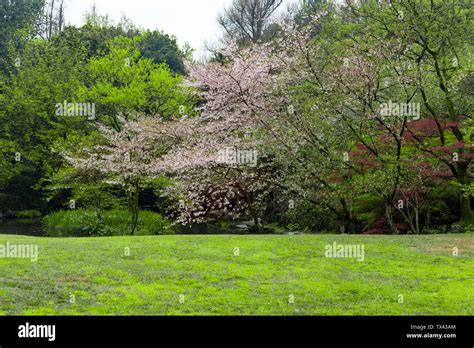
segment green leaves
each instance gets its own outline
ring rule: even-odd
[[[133,113],[142,113],[152,116],[157,116],[165,118],[179,117],[181,104],[190,111],[190,99],[187,93],[187,89],[182,84],[182,77],[174,75],[166,65],[155,65],[151,59],[143,58],[138,48],[139,39],[122,38],[113,39],[109,44],[109,52],[98,57],[92,58],[87,68],[87,87],[81,91],[82,95],[96,103],[102,122],[106,122],[104,116],[114,118],[114,128],[119,129],[121,123],[117,116],[123,114],[125,120],[133,119]]]

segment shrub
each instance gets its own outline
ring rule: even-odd
[[[35,210],[23,210],[25,211],[20,211],[16,213],[16,217],[21,220],[32,220],[41,217],[41,213],[39,211]]]
[[[139,221],[138,228],[136,234],[139,235],[151,235],[174,234],[174,228],[172,223],[161,215],[157,213],[149,211],[141,211],[139,215]],[[129,221],[131,220],[131,215]]]
[[[284,215],[285,217],[284,224],[288,230],[292,232],[313,233],[319,233],[322,231],[327,230],[338,231],[339,229],[337,220],[333,214],[319,206],[313,204],[302,200],[296,202],[293,208],[287,210],[287,211]]]
[[[107,236],[121,236],[130,234],[131,214],[126,210],[114,210],[99,212],[91,210],[81,209],[76,210],[60,211],[51,214],[44,218],[43,225],[47,236],[60,237]],[[149,235],[172,234],[174,231],[170,222],[159,214],[149,211],[141,211],[139,215],[139,220],[136,235]]]
[[[374,234],[382,233],[388,229],[387,222],[384,213],[384,203],[382,199],[378,196],[373,194],[368,193],[361,196],[355,199],[354,204],[354,212],[356,216],[358,221],[364,226],[364,230]]]
[[[439,185],[441,186],[434,187],[429,193],[423,203],[421,213],[425,218],[427,227],[430,228],[434,226],[449,225],[455,223],[460,220],[459,209],[459,200],[457,190],[455,187]]]
[[[465,234],[466,233],[470,233],[474,234],[474,224],[468,224],[470,225],[466,225],[464,229]]]
[[[83,236],[102,235],[106,235],[107,233],[96,212],[89,210],[84,210],[61,211],[55,212],[45,217],[43,223],[46,235],[59,237],[68,236]]]

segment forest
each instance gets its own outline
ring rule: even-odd
[[[140,28],[125,17],[116,23],[93,7],[86,14],[83,26],[66,25],[64,0],[13,0],[0,3],[0,220],[5,229],[16,224],[36,226],[32,229],[48,236],[91,236],[152,235],[180,233],[269,234],[289,233],[410,234],[456,233],[473,230],[473,127],[472,112],[474,88],[472,4],[462,1],[428,0],[335,2],[320,0],[298,1],[285,8],[281,0],[233,1],[216,20],[222,30],[220,41],[209,48],[209,59],[195,59],[194,49],[188,45],[180,47],[172,33]]]

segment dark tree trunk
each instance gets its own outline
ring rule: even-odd
[[[467,223],[472,222],[472,212],[471,201],[470,197],[463,194],[462,190],[459,190],[459,196],[461,216],[461,221]],[[461,164],[458,167],[457,176],[457,180],[460,184],[465,185],[469,184],[470,180],[467,174],[467,165]]]
[[[130,210],[132,214],[131,234],[129,235],[133,236],[135,233],[138,225],[139,213],[139,181],[137,180],[132,184],[132,188],[130,194]]]

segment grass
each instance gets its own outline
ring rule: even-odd
[[[0,235],[0,244],[38,244],[40,258],[34,263],[26,259],[0,259],[0,315],[470,315],[474,314],[474,236],[470,234],[453,235],[407,236],[351,236],[331,235],[309,236],[170,236],[87,238],[83,239],[41,238]],[[335,242],[343,244],[365,244],[365,260],[324,258],[325,245]],[[459,256],[454,258],[452,250],[459,247]],[[125,256],[125,249],[130,247],[130,256]],[[239,248],[239,256],[234,252]]]

